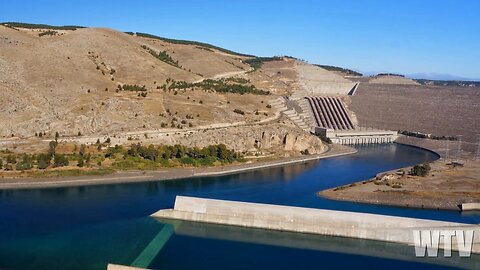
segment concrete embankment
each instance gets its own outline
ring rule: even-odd
[[[174,209],[161,210],[151,215],[156,218],[173,219],[229,225],[256,228],[305,233],[365,239],[391,242],[414,245],[414,231],[425,230],[460,230],[464,231],[473,230],[474,234],[472,253],[480,253],[480,226],[478,225],[409,218],[361,213],[306,208],[219,200],[197,198],[177,196]],[[456,241],[452,239],[452,250],[458,250]],[[441,237],[439,247],[443,249],[443,237]]]
[[[108,270],[147,270],[149,269],[141,268],[131,267],[127,266],[112,264],[108,264],[107,269]]]
[[[461,207],[462,209],[462,211],[480,211],[480,203],[463,203]]]

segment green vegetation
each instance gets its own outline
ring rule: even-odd
[[[60,154],[56,154],[55,156],[54,154],[54,164],[53,162],[54,167],[60,167],[67,166],[69,165],[69,161],[65,155]]]
[[[42,29],[61,30],[76,30],[80,28],[84,28],[86,27],[78,26],[55,26],[43,24],[34,24],[15,22],[2,22],[4,23],[0,23],[2,25],[15,28],[19,28],[36,29]]]
[[[332,143],[331,139],[322,134],[319,134],[318,137],[324,142],[328,144],[332,144]]]
[[[207,79],[197,83],[188,83],[184,81],[177,81],[173,80],[169,81],[170,85],[169,86],[165,85],[163,87],[164,90],[174,90],[172,91],[191,89],[195,88],[199,88],[206,91],[214,91],[220,93],[231,93],[246,94],[269,95],[269,91],[262,90],[258,89],[253,85],[248,85],[249,80],[241,79],[236,79],[230,78],[228,79],[218,79],[220,80]]]
[[[61,167],[69,165],[69,161],[66,155],[56,154],[56,148],[58,144],[56,141],[51,141],[49,144],[49,149],[47,153],[34,154],[32,155],[25,153],[18,156],[10,152],[5,157],[6,163],[4,166],[2,160],[2,166],[0,166],[0,169],[11,170],[14,168],[18,171],[23,171],[30,170],[36,167],[38,169],[43,170],[49,167],[53,158],[53,167]]]
[[[16,164],[16,170],[29,170],[33,168],[33,158],[30,156],[26,154],[24,154],[21,161]]]
[[[380,73],[376,75],[376,77],[383,76],[393,76],[405,78],[405,76],[401,74],[389,73]]]
[[[423,177],[427,176],[431,169],[431,168],[429,164],[425,163],[426,164],[419,165],[415,165],[410,171],[410,175],[416,176],[420,176]]]
[[[255,70],[260,69],[264,62],[273,61],[282,60],[282,57],[276,56],[274,57],[257,57],[249,59],[244,60],[244,64],[245,63],[249,65]]]
[[[47,35],[54,36],[58,34],[58,32],[56,31],[50,30],[46,30],[48,31],[42,32],[38,34],[40,38],[41,37]]]
[[[453,136],[440,136],[429,134],[419,132],[403,131],[398,131],[398,133],[406,136],[420,138],[426,138],[434,140],[442,140],[457,141],[458,139],[457,137]]]
[[[146,46],[147,45],[142,45],[141,47],[146,50],[153,56],[161,61],[178,68],[183,68],[179,65],[178,61],[173,60],[169,54],[168,55],[167,51],[159,51],[158,53],[152,49]]]
[[[147,90],[145,85],[141,86],[135,84],[135,85],[124,84],[123,86],[119,85],[118,84],[118,88],[119,90],[130,91],[147,91]]]
[[[212,145],[203,148],[193,147],[193,148],[180,145],[166,146],[168,145],[155,145],[144,146],[140,144],[133,144],[128,148],[117,145],[113,147],[108,147],[104,150],[99,150],[94,146],[89,147],[82,145],[70,153],[56,153],[56,148],[59,144],[52,140],[48,153],[32,154],[15,154],[7,150],[0,152],[0,169],[8,171],[28,172],[28,176],[35,177],[64,176],[97,175],[101,175],[111,173],[117,170],[152,170],[165,167],[186,166],[208,166],[224,164],[228,164],[237,161],[242,161],[241,155],[232,150],[228,149],[224,144]],[[55,169],[59,167],[67,167],[62,169]],[[102,164],[108,164],[105,168]],[[51,167],[53,169],[44,170]],[[104,144],[97,144],[101,146]]]
[[[351,76],[363,76],[363,74],[352,70],[340,67],[335,66],[323,65],[315,65],[317,66],[327,70],[332,71],[341,72]]]
[[[241,160],[240,156],[235,152],[226,148],[224,144],[215,145],[211,145],[207,147],[201,148],[196,147],[192,148],[179,145],[170,146],[162,145],[158,146],[150,145],[147,147],[140,144],[132,144],[129,150],[127,150],[120,146],[111,147],[107,148],[107,152],[104,157],[116,160],[111,167],[121,170],[135,169],[146,170],[156,169],[162,167],[169,167],[177,165],[202,166],[212,166],[216,161],[223,164]]]
[[[197,49],[206,50],[204,51],[214,52],[212,49],[200,46],[196,46]]]
[[[234,109],[234,111],[233,112],[241,115],[245,115],[245,112],[239,109]]]
[[[183,40],[171,39],[157,36],[149,34],[137,32],[136,35],[140,37],[149,38],[155,39],[174,44],[188,45],[192,45],[199,46],[206,48],[213,49],[226,53],[239,56],[251,57],[255,57],[253,55],[243,54],[228,50],[220,47],[205,43],[194,41]]]
[[[46,154],[39,154],[37,157],[37,168],[43,170],[49,167],[50,165],[51,156],[50,156]]]
[[[310,153],[308,149],[305,149],[299,152],[303,155],[310,155]]]
[[[62,170],[40,171],[33,171],[29,172],[28,176],[31,177],[37,178],[52,177],[64,177],[92,175],[105,175],[110,174],[115,172],[115,170],[108,168],[96,168],[98,169],[90,170],[73,169],[67,170]]]

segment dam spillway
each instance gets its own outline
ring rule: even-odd
[[[397,132],[384,130],[372,129],[356,126],[346,106],[340,97],[324,96],[306,96],[305,98],[308,102],[308,106],[306,115],[310,115],[311,121],[315,126],[312,128],[315,134],[329,139],[334,143],[351,145],[366,144],[374,144],[391,143],[395,141],[398,136]]]
[[[398,243],[410,245],[414,245],[414,230],[472,230],[476,232],[473,240],[472,253],[480,253],[480,226],[468,224],[382,215],[352,212],[275,205],[230,201],[177,196],[174,208],[161,210],[153,214],[154,218],[210,223],[272,230],[325,235],[364,239]],[[458,249],[453,241],[453,251]],[[442,241],[440,247],[444,246]]]
[[[312,109],[315,121],[318,126],[330,129],[341,130],[351,130],[355,128],[353,122],[344,105],[342,101],[337,97],[306,97]]]

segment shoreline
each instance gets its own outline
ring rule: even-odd
[[[300,163],[340,156],[353,154],[357,152],[354,148],[337,145],[329,145],[328,150],[320,154],[307,156],[282,158],[266,161],[255,161],[248,163],[213,167],[195,168],[168,168],[150,171],[118,171],[111,174],[103,175],[92,175],[65,177],[56,177],[34,178],[30,177],[9,179],[0,179],[0,190],[28,189],[47,188],[71,187],[118,184],[139,183],[163,181],[190,178],[214,176],[220,176],[237,173]]]
[[[331,200],[344,201],[359,203],[421,209],[448,210],[461,210],[460,205],[466,202],[480,202],[480,192],[473,192],[480,189],[475,182],[477,177],[475,173],[480,166],[480,162],[470,161],[465,162],[465,167],[457,168],[453,168],[447,165],[447,159],[445,159],[445,149],[442,148],[441,143],[423,139],[417,139],[405,138],[400,137],[397,143],[403,145],[419,148],[436,154],[439,158],[431,162],[432,170],[426,177],[410,176],[408,172],[412,166],[405,167],[393,170],[378,173],[375,177],[352,183],[348,185],[340,186],[317,192],[317,196]],[[400,176],[396,172],[403,172],[408,175]]]

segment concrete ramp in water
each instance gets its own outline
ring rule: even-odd
[[[361,213],[274,205],[208,199],[177,196],[174,209],[161,210],[151,215],[157,218],[192,221],[264,229],[345,237],[400,243],[414,246],[414,235],[415,231],[474,231],[472,253],[480,253],[480,226],[476,225],[450,222]],[[458,250],[457,241],[452,236],[452,250]],[[444,248],[443,237],[439,237],[439,248]]]

